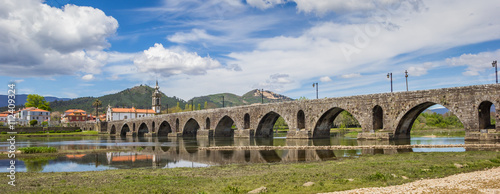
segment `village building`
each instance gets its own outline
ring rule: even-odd
[[[50,112],[45,110],[40,109],[33,107],[28,107],[18,111],[15,116],[17,119],[17,123],[21,125],[29,125],[29,122],[32,120],[37,120],[38,124],[40,124],[44,121],[50,121]]]
[[[107,121],[122,120],[153,116],[160,113],[161,109],[161,94],[159,90],[158,82],[156,82],[155,90],[152,95],[152,109],[136,109],[135,107],[129,108],[112,108],[109,104],[107,110],[106,119]]]
[[[70,122],[78,122],[85,121],[89,120],[86,118],[88,117],[86,111],[79,109],[70,109],[66,111],[65,111],[63,115],[62,114],[61,122],[65,123]]]

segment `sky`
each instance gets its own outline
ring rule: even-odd
[[[390,92],[391,86],[387,74],[392,72],[394,92],[406,91],[405,69],[408,73],[409,91],[495,83],[495,70],[492,66],[492,61],[500,59],[500,3],[496,0],[469,1],[379,0],[354,1],[348,0],[175,0],[152,1],[116,0],[1,0],[0,5],[0,83],[16,82],[16,93],[73,98],[92,96],[96,97],[114,93],[142,84],[153,86],[158,79],[160,90],[168,96],[176,96],[186,100],[193,97],[225,92],[240,95],[254,89],[268,90],[294,98],[304,97],[312,99],[317,95],[312,83],[319,83],[319,98],[359,95]],[[8,94],[6,86],[0,94]]]

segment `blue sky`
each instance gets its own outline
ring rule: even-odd
[[[225,92],[241,95],[253,89],[261,88],[296,98],[302,97],[315,98],[315,90],[311,83],[319,82],[319,97],[333,97],[390,92],[390,83],[386,76],[389,71],[393,73],[394,91],[406,91],[404,72],[408,70],[409,90],[418,90],[495,83],[495,76],[491,61],[500,59],[500,4],[496,1],[434,1],[412,0],[405,1],[387,0],[356,1],[334,0],[174,0],[152,1],[112,0],[5,0],[0,2],[0,82],[7,84],[11,81],[17,81],[17,92],[25,94],[34,93],[47,96],[70,97],[100,96],[116,92],[142,84],[153,85],[158,78],[161,90],[169,96],[177,96],[187,100],[192,97]]]

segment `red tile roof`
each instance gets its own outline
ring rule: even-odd
[[[134,107],[132,108],[112,108],[112,112],[127,113],[149,113],[153,114],[156,112],[152,109],[135,109]]]

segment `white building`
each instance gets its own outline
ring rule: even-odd
[[[131,108],[112,108],[109,104],[107,109],[106,120],[109,121],[121,120],[130,119],[153,116],[156,114],[160,113],[161,109],[161,94],[159,91],[158,81],[156,84],[155,90],[152,95],[152,109],[137,109],[133,107]]]
[[[16,114],[16,118],[18,118],[17,123],[21,125],[29,125],[29,122],[32,120],[37,120],[38,122],[38,124],[40,124],[44,121],[50,121],[50,112],[45,110],[40,109],[33,107],[29,107],[18,111]]]
[[[156,112],[152,109],[137,109],[133,107],[131,108],[111,108],[108,104],[108,108],[106,118],[107,121],[121,120],[138,118],[145,117],[154,116]]]

